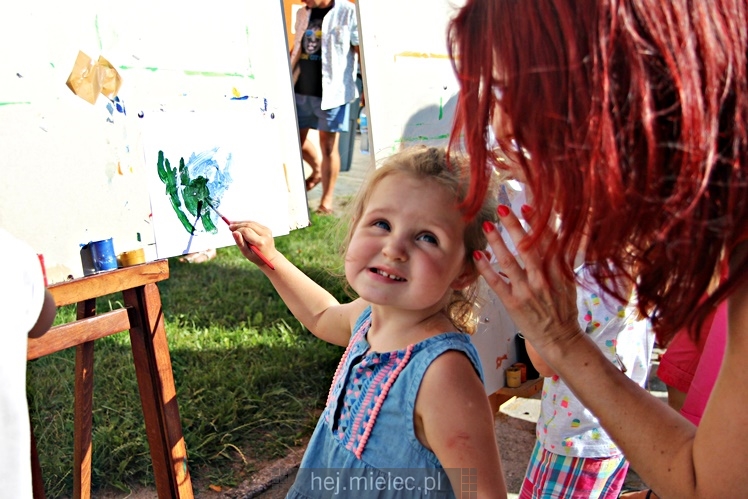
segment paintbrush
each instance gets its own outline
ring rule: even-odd
[[[271,270],[275,270],[274,266],[260,250],[256,246],[252,244],[248,244],[251,251],[255,253]],[[206,201],[208,205],[226,224],[230,226],[231,224],[228,218],[221,214],[218,209],[214,207],[210,201]]]

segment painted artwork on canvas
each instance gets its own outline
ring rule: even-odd
[[[214,217],[223,195],[232,182],[230,171],[232,157],[230,151],[224,157],[218,158],[219,148],[215,147],[209,150],[191,154],[187,161],[180,156],[178,166],[172,166],[171,161],[165,156],[163,151],[158,151],[157,168],[158,176],[165,186],[166,192],[176,215],[186,232],[192,235],[200,224],[205,232],[214,234],[218,233]]]
[[[235,244],[227,225],[221,219],[221,213],[229,220],[255,220],[271,228],[274,234],[283,235],[289,233],[288,204],[288,186],[284,170],[273,165],[279,145],[275,119],[248,104],[246,108],[237,111],[194,113],[185,112],[157,113],[142,121],[148,183],[151,201],[152,219],[158,258],[170,257]],[[247,130],[252,130],[253,140],[247,140]]]

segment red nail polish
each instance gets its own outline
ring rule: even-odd
[[[499,215],[499,216],[504,217],[508,216],[510,213],[510,209],[505,205],[499,205],[497,210]]]
[[[525,204],[521,206],[521,211],[524,216],[530,216],[533,212],[533,208],[530,206]]]
[[[495,226],[492,222],[488,221],[484,221],[482,225],[484,232],[489,233],[495,230]]]
[[[481,260],[483,257],[484,256],[482,252],[478,250],[476,250],[473,252],[473,256],[474,260]]]

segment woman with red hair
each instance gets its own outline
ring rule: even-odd
[[[497,151],[519,162],[535,200],[523,210],[533,229],[527,234],[509,209],[499,207],[500,220],[519,248],[519,262],[507,249],[496,231],[487,226],[488,239],[508,282],[492,269],[481,252],[474,254],[480,272],[505,305],[523,335],[593,413],[622,450],[634,469],[661,497],[737,497],[748,491],[748,435],[748,241],[748,0],[468,0],[449,24],[449,46],[461,87],[451,148],[464,148],[472,161],[471,194],[464,204],[474,213],[487,191],[492,167],[502,167]],[[661,345],[684,326],[697,336],[700,324],[719,304],[728,303],[727,343],[720,373],[698,428],[636,385],[602,355],[578,326],[572,260],[581,248],[587,263],[597,263],[595,279],[602,286],[625,278],[635,287],[640,313],[650,318]],[[499,151],[488,150],[488,126],[496,131]],[[720,279],[721,269],[729,268],[726,278]]]

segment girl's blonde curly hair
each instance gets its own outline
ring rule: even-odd
[[[400,151],[386,158],[380,166],[372,170],[362,184],[357,194],[348,206],[347,213],[344,218],[346,233],[340,250],[344,256],[357,224],[374,189],[385,178],[396,173],[410,175],[415,178],[435,182],[449,190],[454,196],[456,210],[461,205],[469,189],[469,163],[467,159],[454,154],[448,155],[445,148],[421,146],[413,146]],[[467,222],[464,235],[466,265],[476,273],[473,257],[474,250],[486,250],[487,241],[481,225],[486,221],[495,222],[497,202],[491,195],[487,195],[480,209],[472,219]],[[468,287],[454,291],[445,312],[458,330],[471,334],[475,331],[476,325],[474,314],[474,307],[478,292],[477,278]]]

